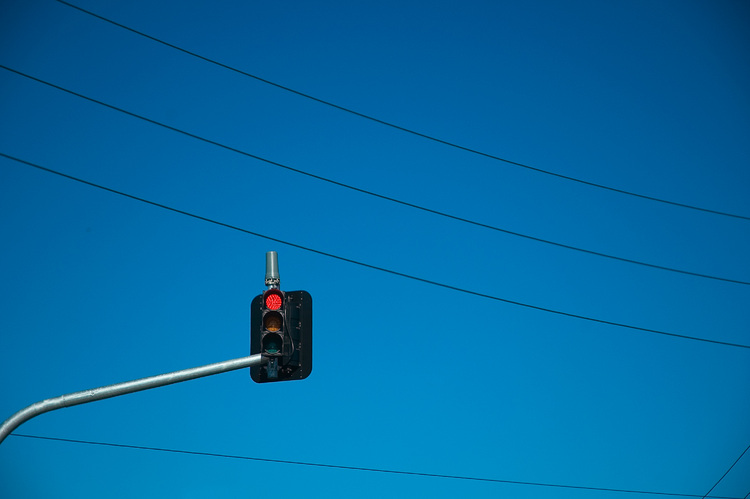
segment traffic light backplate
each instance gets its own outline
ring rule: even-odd
[[[280,307],[276,310],[276,303],[272,304],[270,309],[263,301],[265,295],[269,294],[270,290],[252,299],[251,306],[250,334],[251,338],[251,354],[261,354],[270,361],[250,368],[252,380],[259,383],[305,379],[312,371],[312,297],[307,291],[278,292],[278,296],[283,297]],[[277,372],[275,377],[271,371],[275,368]],[[277,344],[280,339],[282,345]],[[281,323],[276,323],[280,319]]]

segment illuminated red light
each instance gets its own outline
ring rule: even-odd
[[[266,308],[273,310],[277,310],[281,308],[282,303],[282,299],[281,295],[274,293],[268,293],[265,298]]]

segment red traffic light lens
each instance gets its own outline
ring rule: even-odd
[[[273,292],[268,292],[265,297],[265,305],[267,309],[273,310],[277,310],[281,308],[282,304],[282,297],[280,294]]]

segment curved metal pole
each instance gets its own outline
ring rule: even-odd
[[[136,392],[167,385],[262,364],[262,358],[260,354],[250,356],[164,374],[67,394],[37,402],[15,413],[0,426],[0,443],[15,429],[23,423],[40,414],[54,410]]]

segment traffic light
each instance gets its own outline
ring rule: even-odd
[[[253,299],[251,305],[251,354],[261,354],[264,360],[263,364],[251,368],[251,377],[257,383],[303,379],[311,373],[312,367],[312,297],[307,291],[282,292],[279,288],[271,288]]]

